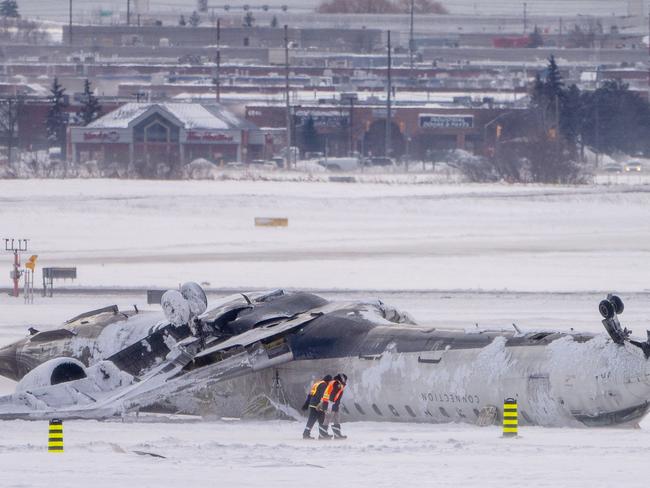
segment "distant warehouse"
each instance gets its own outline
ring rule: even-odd
[[[128,103],[84,127],[72,127],[70,131],[71,154],[74,162],[96,161],[100,167],[114,166],[144,176],[156,175],[161,164],[166,166],[170,175],[178,172],[183,165],[201,157],[217,164],[235,161],[247,161],[263,154],[265,137],[256,126],[215,103]]]

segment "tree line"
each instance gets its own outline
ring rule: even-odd
[[[84,82],[84,89],[81,95],[81,106],[76,112],[70,113],[69,106],[69,100],[64,88],[55,77],[50,88],[49,107],[44,121],[49,147],[60,148],[61,152],[65,158],[67,125],[80,125],[84,126],[89,124],[100,116],[102,109],[97,97],[93,93],[91,83],[87,78]],[[18,142],[18,128],[20,113],[26,101],[24,94],[0,98],[0,146],[5,148],[8,162],[10,165]]]
[[[317,8],[317,13],[332,14],[405,14],[410,13],[411,5],[411,0],[323,0]],[[448,14],[447,10],[441,3],[431,0],[414,0],[413,5],[414,14]]]
[[[650,155],[650,102],[631,90],[628,85],[619,80],[597,80],[597,87],[593,90],[581,90],[574,84],[566,87],[555,59],[552,55],[544,71],[536,75],[531,91],[530,101],[526,110],[516,110],[502,114],[499,119],[488,123],[492,141],[492,151],[478,163],[475,159],[467,164],[459,163],[459,168],[473,180],[481,181],[495,179],[517,182],[571,183],[583,181],[593,170],[585,159],[586,149],[591,148],[595,153],[641,155]]]

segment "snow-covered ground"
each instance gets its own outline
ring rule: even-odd
[[[0,484],[3,488],[64,486],[75,487],[113,488],[126,485],[141,488],[178,487],[300,487],[325,484],[354,487],[494,487],[513,486],[556,487],[645,487],[647,459],[650,452],[650,430],[593,430],[522,428],[520,439],[502,439],[498,428],[449,424],[445,425],[356,423],[343,425],[350,439],[343,441],[303,441],[300,436],[303,425],[293,422],[127,423],[116,422],[68,421],[64,423],[65,454],[47,454],[47,422],[15,422],[3,422],[0,444]],[[136,452],[157,454],[166,458],[158,458]]]
[[[264,288],[281,286],[300,288],[397,290],[466,289],[537,291],[569,291],[600,290],[639,291],[650,288],[650,185],[601,185],[577,187],[486,185],[397,185],[293,182],[197,181],[26,180],[0,182],[0,219],[3,237],[29,237],[30,253],[39,254],[39,266],[78,266],[77,286],[174,286],[183,281],[194,280],[218,288]],[[254,217],[288,217],[288,228],[255,228]],[[12,260],[7,254],[0,264],[0,276],[8,276]]]
[[[189,279],[210,284],[210,300],[220,294],[216,289],[287,287],[323,290],[328,298],[360,298],[374,295],[412,313],[419,322],[458,327],[509,327],[602,330],[596,306],[604,290],[618,290],[627,302],[622,322],[643,337],[650,311],[650,187],[624,185],[572,187],[486,185],[397,185],[310,183],[93,181],[0,181],[0,237],[30,237],[30,253],[39,254],[39,265],[77,265],[79,272],[78,287],[143,287],[143,292],[104,294],[57,294],[52,298],[36,297],[33,306],[5,295],[0,296],[0,345],[23,337],[29,325],[44,330],[86,310],[112,304],[146,308],[144,287],[171,287]],[[300,486],[332,482],[344,486],[531,486],[574,487],[646,486],[645,469],[650,451],[650,425],[646,419],[638,430],[521,428],[521,439],[501,439],[499,428],[452,424],[349,423],[343,429],[351,437],[345,442],[302,441],[300,422],[207,422],[149,417],[118,422],[66,421],[65,426],[66,453],[60,456],[47,453],[47,422],[0,422],[0,487],[113,487],[128,483],[140,487],[179,486]],[[255,228],[252,220],[258,216],[289,217],[289,228]],[[0,268],[6,286],[11,259],[6,253]],[[12,389],[12,382],[0,380],[0,394]],[[165,456],[136,455],[135,450]]]

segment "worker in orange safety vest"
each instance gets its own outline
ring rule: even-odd
[[[332,381],[332,376],[328,374],[321,379],[313,383],[308,394],[305,402],[302,407],[303,411],[309,410],[307,423],[303,433],[303,439],[312,439],[311,434],[311,430],[314,424],[318,421],[319,427],[319,433],[322,439],[323,434],[329,438],[327,434],[327,429],[323,430],[323,425],[325,414],[323,411],[318,408],[324,393],[328,385]]]
[[[333,436],[336,439],[345,439],[348,437],[341,433],[340,416],[340,406],[341,400],[347,381],[347,376],[342,373],[338,373],[334,378],[327,386],[323,395],[320,407],[325,414],[325,419],[323,423],[323,429],[326,436],[320,438],[331,438],[328,433],[328,427],[331,422],[332,426]]]

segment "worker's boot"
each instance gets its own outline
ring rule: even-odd
[[[334,439],[347,439],[347,436],[343,435],[341,432],[341,428],[340,424],[333,424],[332,426],[332,430],[334,435]]]
[[[305,429],[303,433],[303,439],[312,439],[314,438],[310,435],[310,431],[309,429]]]
[[[333,437],[332,436],[328,434],[328,427],[326,426],[319,426],[319,439],[330,439]]]

